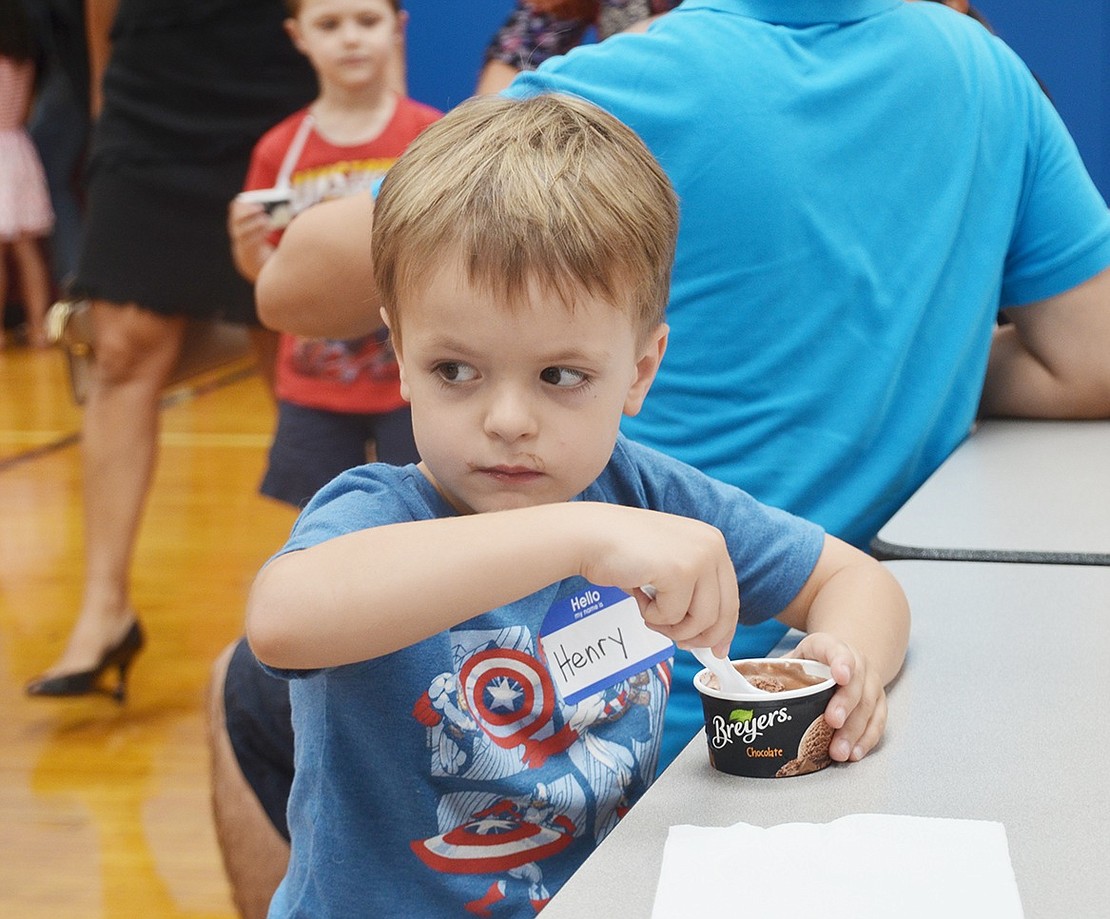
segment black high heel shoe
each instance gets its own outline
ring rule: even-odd
[[[54,676],[37,678],[28,683],[25,690],[29,696],[52,697],[69,697],[103,693],[113,697],[119,704],[126,700],[126,684],[128,671],[135,657],[144,645],[144,634],[137,620],[116,645],[105,650],[96,666],[89,670]],[[113,669],[118,670],[118,681],[114,689],[104,689],[100,681],[101,675]]]

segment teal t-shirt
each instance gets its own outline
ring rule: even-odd
[[[625,434],[801,516],[862,547],[965,437],[975,417],[998,308],[1028,303],[1067,290],[1110,266],[1110,215],[1052,105],[1016,54],[976,22],[940,4],[891,0],[688,0],[641,35],[620,35],[546,63],[515,80],[507,94],[566,91],[594,102],[637,131],[668,174],[680,198],[681,223],[667,318],[671,328],[668,351],[640,414],[623,422]],[[700,705],[689,681],[697,663],[678,659],[667,749],[676,752],[700,725]],[[733,657],[758,656],[773,646],[783,631],[773,624],[739,632]]]

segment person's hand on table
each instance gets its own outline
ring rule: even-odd
[[[887,701],[882,679],[877,670],[869,666],[865,657],[848,644],[826,633],[816,632],[805,636],[787,656],[819,661],[828,665],[839,687],[826,708],[825,719],[834,730],[830,746],[830,756],[837,762],[858,761],[868,754],[883,734],[887,718]]]

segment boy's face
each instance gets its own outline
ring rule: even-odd
[[[322,84],[353,90],[385,80],[387,66],[403,36],[404,14],[396,12],[390,0],[303,0],[298,17],[286,21],[286,28],[296,47],[309,58]]]
[[[622,415],[638,413],[666,346],[666,325],[661,325],[640,343],[629,315],[600,300],[582,296],[572,311],[554,294],[533,286],[529,303],[511,312],[468,284],[463,273],[454,265],[439,271],[425,288],[404,301],[400,310],[402,394],[411,402],[414,432],[424,472],[459,513],[484,512],[566,501],[583,490],[598,476],[610,458]]]

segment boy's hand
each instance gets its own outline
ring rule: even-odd
[[[591,545],[583,561],[581,574],[594,584],[619,587],[636,598],[646,625],[684,647],[711,647],[720,656],[726,656],[740,615],[736,573],[722,534],[715,527],[693,519],[635,508],[600,504],[580,505],[596,518],[588,524],[589,532],[601,538],[600,546]],[[641,589],[650,584],[651,593]]]
[[[245,278],[253,283],[257,278],[262,266],[273,252],[275,247],[268,241],[272,230],[270,219],[263,206],[257,203],[246,202],[237,198],[232,200],[229,206],[227,223],[234,263],[237,269]]]
[[[839,687],[827,706],[824,717],[834,731],[830,746],[832,760],[844,762],[861,760],[876,744],[884,731],[887,717],[886,695],[881,677],[853,647],[827,633],[816,632],[808,635],[786,656],[820,661],[828,665]]]

